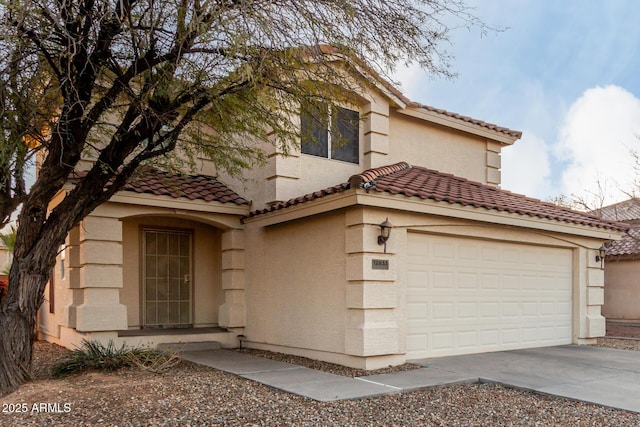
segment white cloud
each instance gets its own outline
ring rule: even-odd
[[[517,141],[513,145],[502,150],[502,188],[517,193],[542,199],[547,198],[551,193],[551,169],[549,157],[549,148],[543,139],[530,132],[523,132],[523,138]]]
[[[617,86],[606,86],[588,89],[571,106],[561,126],[555,151],[556,157],[567,164],[561,175],[560,192],[564,194],[572,194],[588,199],[599,191],[597,181],[606,186],[605,195],[607,204],[628,198],[619,188],[632,192],[632,183],[635,177],[634,162],[629,150],[640,150],[640,100],[624,89]]]
[[[425,80],[427,75],[418,64],[414,63],[408,66],[400,64],[392,75],[393,79],[399,87],[398,87],[404,95],[413,100],[416,100],[416,94],[421,87],[425,86]]]

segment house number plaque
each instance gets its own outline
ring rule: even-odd
[[[377,270],[388,270],[389,268],[389,260],[376,259],[372,259],[372,269]]]

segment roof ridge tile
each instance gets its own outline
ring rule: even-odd
[[[351,188],[363,188],[364,184],[374,182],[378,178],[402,170],[412,168],[407,162],[400,162],[395,164],[374,168],[363,171],[362,173],[351,176],[348,181]]]

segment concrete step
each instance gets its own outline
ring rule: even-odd
[[[166,343],[158,344],[157,346],[158,350],[169,352],[178,352],[197,351],[201,351],[218,350],[222,348],[221,343],[214,341],[203,341],[199,342],[186,342]]]

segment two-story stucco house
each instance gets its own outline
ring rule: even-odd
[[[218,340],[225,347],[237,346],[242,335],[244,346],[279,351],[367,369],[402,363],[410,359],[573,343],[588,343],[605,334],[605,319],[600,315],[603,302],[603,271],[594,256],[604,241],[619,238],[625,226],[500,190],[501,151],[521,137],[520,132],[410,101],[383,81],[363,95],[359,105],[337,105],[327,109],[340,119],[324,129],[302,109],[296,119],[305,134],[315,134],[317,142],[301,141],[300,148],[286,156],[269,146],[268,164],[247,172],[248,184],[216,173],[213,165],[203,159],[200,175],[175,175],[149,170],[85,219],[68,237],[68,243],[60,255],[40,316],[43,338],[71,348],[85,338],[139,344]],[[392,227],[385,243],[380,224],[388,220]],[[345,140],[338,145],[331,139],[337,129]]]

